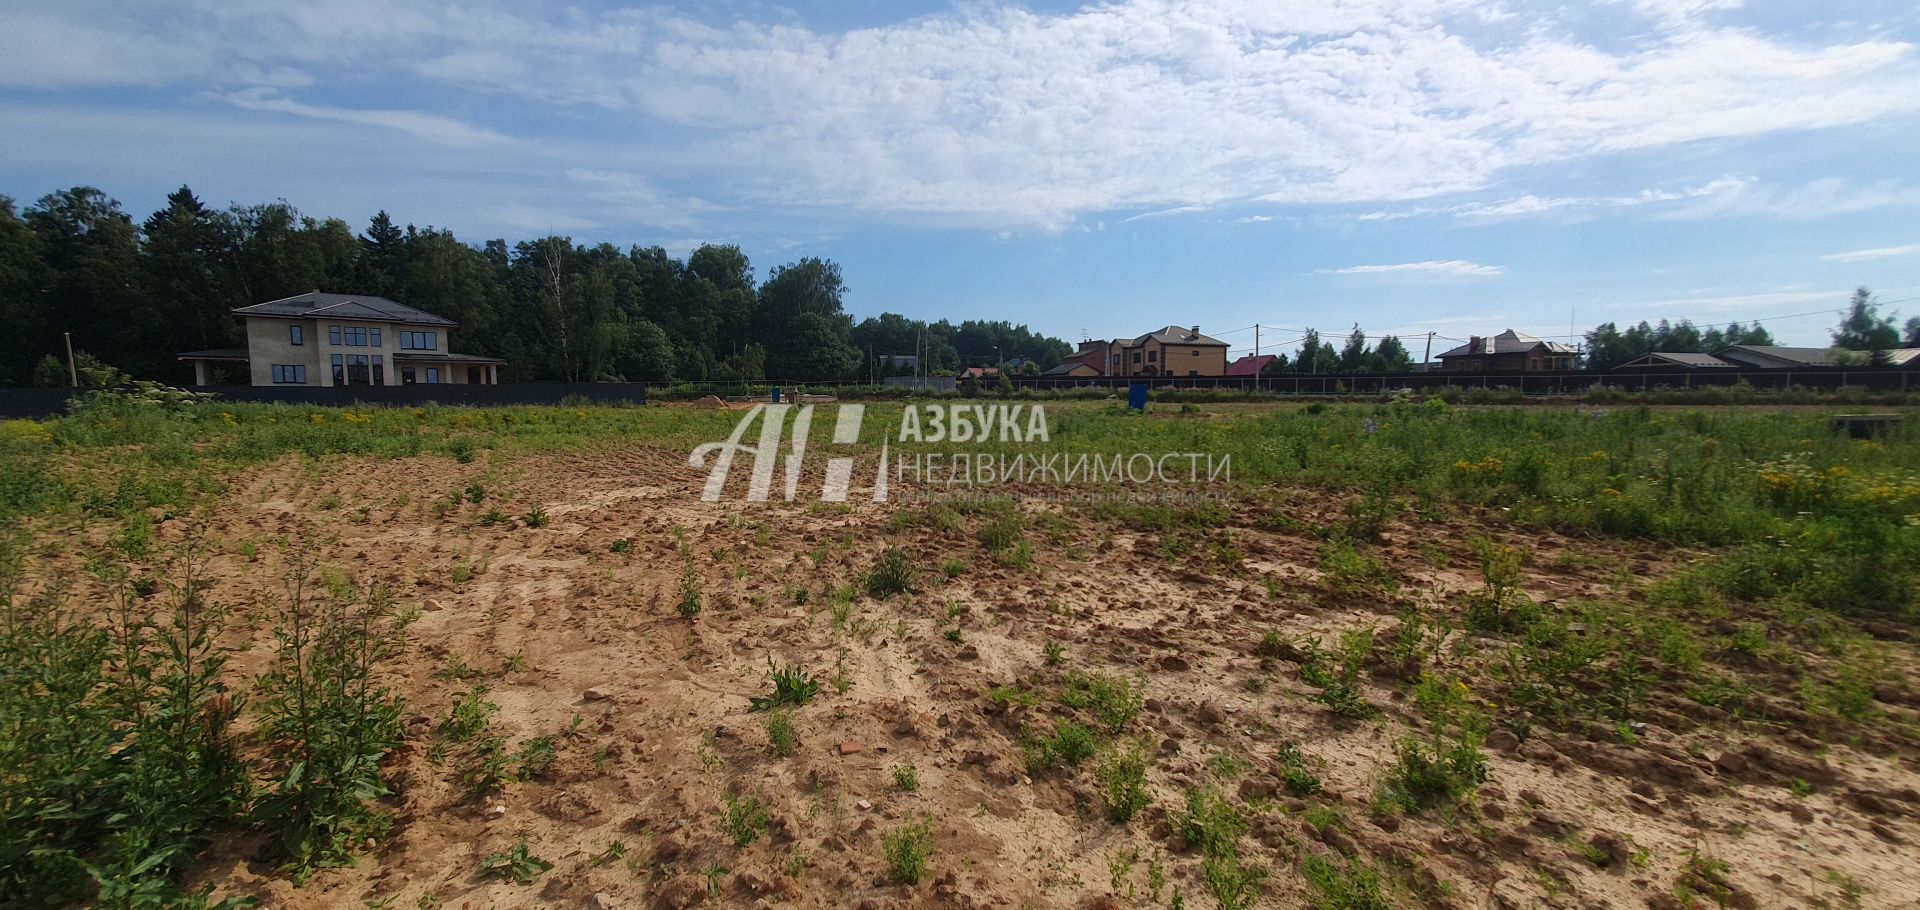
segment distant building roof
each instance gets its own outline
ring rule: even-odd
[[[1616,366],[1615,369],[1619,369],[1656,366],[1668,366],[1690,368],[1737,368],[1738,364],[1726,361],[1712,355],[1696,353],[1674,353],[1656,352],[1644,355]]]
[[[1098,375],[1100,371],[1093,365],[1081,360],[1063,360],[1063,361],[1044,371],[1039,375],[1054,377],[1070,376],[1075,375],[1077,371],[1087,371],[1087,375]]]
[[[422,353],[410,351],[397,351],[392,354],[394,361],[422,362],[504,364],[506,360],[480,355],[445,353]]]
[[[1804,366],[1832,366],[1836,364],[1834,348],[1735,345],[1715,353],[1719,358],[1765,368]]]
[[[1884,352],[1890,365],[1903,366],[1920,362],[1920,347],[1891,349]]]
[[[1228,343],[1199,333],[1198,326],[1186,328],[1170,325],[1160,329],[1134,338],[1128,345],[1137,346],[1145,343],[1150,339],[1166,344],[1201,345],[1227,347]]]
[[[375,296],[325,293],[316,290],[308,293],[238,308],[232,313],[243,316],[387,321],[426,325],[455,326],[455,322],[389,299]]]
[[[1517,354],[1526,353],[1544,345],[1549,353],[1573,354],[1578,352],[1572,347],[1558,342],[1547,341],[1509,329],[1497,335],[1483,338],[1477,337],[1464,344],[1439,354],[1439,358],[1496,354]]]
[[[1228,366],[1225,373],[1226,376],[1256,376],[1263,372],[1266,367],[1274,363],[1277,359],[1276,355],[1248,355],[1240,358]]]

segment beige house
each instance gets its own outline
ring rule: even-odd
[[[1226,374],[1228,343],[1199,333],[1199,325],[1188,329],[1175,326],[1168,327],[1128,340],[1117,340],[1107,346],[1108,363],[1105,375],[1121,377],[1158,377],[1221,376]]]
[[[240,308],[232,311],[245,322],[247,347],[181,353],[179,359],[194,364],[196,385],[210,385],[211,366],[245,364],[254,386],[294,385],[315,386],[443,384],[496,384],[502,359],[452,353],[448,336],[455,322],[382,297],[324,293],[317,291]]]

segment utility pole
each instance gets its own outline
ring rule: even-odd
[[[1260,340],[1260,326],[1257,322],[1254,327],[1255,335],[1254,357],[1260,356],[1261,343]]]
[[[70,376],[70,386],[74,388],[78,388],[77,371],[71,340],[71,332],[63,332],[64,337]]]
[[[1435,332],[1430,330],[1427,334],[1426,349],[1423,359],[1423,366],[1431,363],[1431,350],[1432,342]]]

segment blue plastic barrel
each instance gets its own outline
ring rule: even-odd
[[[1148,385],[1144,383],[1131,383],[1129,387],[1128,405],[1130,409],[1144,411],[1148,398]]]

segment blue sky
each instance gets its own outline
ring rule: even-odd
[[[1453,339],[1510,328],[1557,337],[1612,319],[1768,320],[1783,343],[1821,343],[1852,286],[1867,284],[1893,309],[1920,312],[1920,14],[1911,3],[1743,3],[1739,0],[1615,0],[1582,6],[1445,0],[1112,0],[1106,3],[721,2],[681,6],[451,0],[414,6],[355,0],[71,2],[0,8],[0,191],[25,203],[58,186],[97,184],[142,216],[184,182],[212,204],[287,198],[309,214],[340,216],[359,227],[380,207],[404,222],[450,227],[469,242],[560,232],[581,240],[664,245],[679,255],[703,241],[740,243],[760,269],[811,254],[843,264],[852,312],[1012,319],[1067,338],[1129,336],[1169,323],[1193,325],[1250,349],[1256,322],[1268,347],[1289,348],[1306,325],[1333,336],[1351,329]]]

